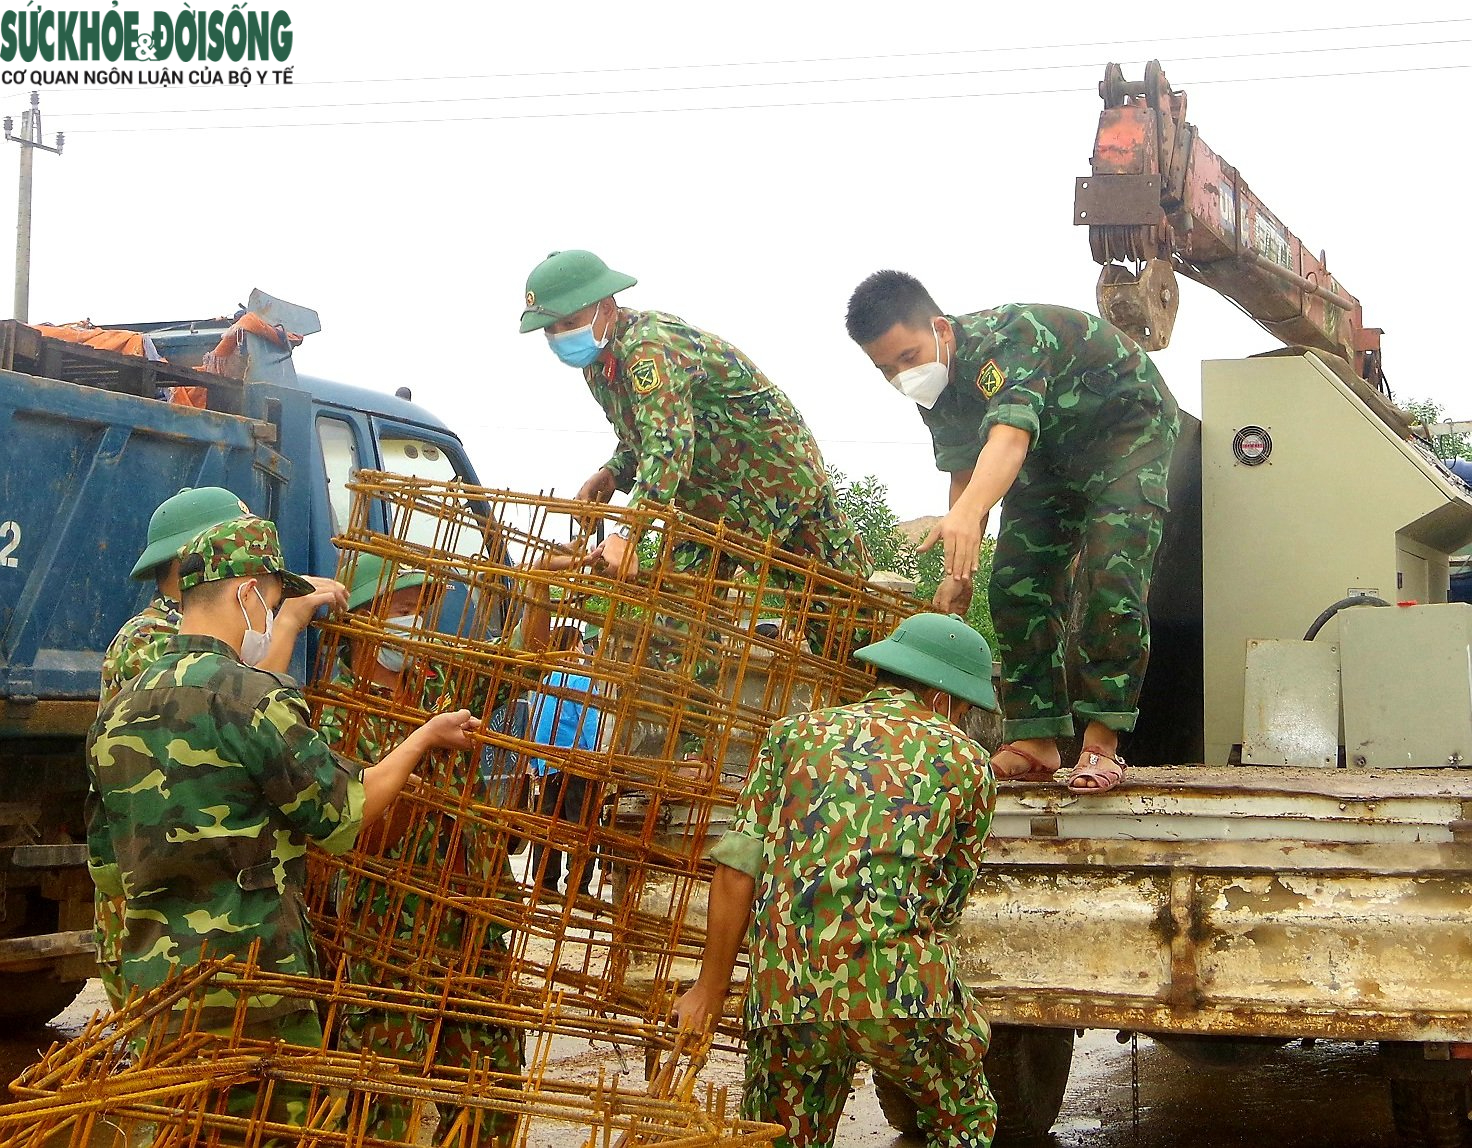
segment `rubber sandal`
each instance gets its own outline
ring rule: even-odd
[[[1059,767],[1050,769],[1035,755],[1013,743],[1004,743],[992,754],[993,770],[999,781],[1020,781],[1031,782],[1052,781]],[[995,766],[996,757],[1004,752],[1009,752],[1023,759],[1028,768],[1024,773],[1002,775],[996,773]]]
[[[1085,745],[1078,763],[1067,779],[1069,791],[1079,794],[1088,794],[1105,792],[1118,786],[1124,775],[1126,764],[1122,756],[1112,755],[1097,745]],[[1093,783],[1085,785],[1078,784],[1087,779]]]

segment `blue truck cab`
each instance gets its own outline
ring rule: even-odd
[[[351,478],[359,469],[380,469],[426,477],[477,481],[461,440],[433,414],[404,398],[295,374],[287,343],[240,331],[233,319],[117,325],[146,335],[165,362],[62,341],[15,322],[0,323],[0,926],[0,1018],[46,1019],[63,1007],[92,971],[91,886],[85,870],[83,742],[96,712],[102,654],[122,623],[149,602],[154,586],[128,578],[157,504],[186,486],[219,485],[236,492],[253,512],[276,521],[291,569],[331,577],[339,564],[333,537],[347,526]],[[248,310],[272,322],[283,315],[313,331],[315,314],[254,292]],[[204,374],[192,369],[229,336],[241,378]],[[167,401],[174,387],[202,387],[209,392],[205,410]],[[299,649],[292,671],[304,678],[308,653]],[[369,521],[383,529],[383,508],[372,505]]]

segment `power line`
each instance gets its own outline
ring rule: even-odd
[[[829,57],[803,57],[780,59],[671,64],[646,64],[615,67],[567,69],[446,76],[371,77],[300,81],[296,86],[373,83],[438,82],[534,78],[689,70],[867,62],[877,60],[930,58],[963,55],[1116,47],[1125,45],[1175,43],[1268,36],[1329,34],[1467,23],[1472,17],[1339,26],[1235,32],[1219,32],[1111,41],[1088,41],[1063,43],[936,50]],[[144,88],[148,85],[117,86],[67,89],[72,92],[115,91],[127,88]]]
[[[433,97],[312,104],[282,104],[228,107],[151,109],[66,113],[68,118],[207,114],[276,111],[332,110],[350,108],[454,104],[533,99],[573,99],[597,97],[663,95],[695,92],[817,85],[962,78],[981,75],[994,76],[1012,73],[1101,68],[1104,62],[1077,63],[939,72],[845,77],[820,77],[654,88],[607,89],[573,92],[520,93]],[[1472,42],[1469,38],[1380,44],[1366,44],[1187,57],[1172,62],[1184,64],[1311,54],[1462,45]]]
[[[742,104],[616,109],[608,108],[445,117],[407,117],[391,119],[237,124],[193,124],[85,129],[74,129],[71,134],[130,133],[280,129],[493,122],[610,116],[768,110],[949,100],[990,99],[1019,96],[1094,93],[1095,85],[989,92],[938,93],[911,95],[886,95],[840,99]],[[1240,84],[1429,73],[1472,69],[1472,63],[1320,73],[1191,80],[1192,87],[1222,84]],[[290,110],[284,107],[269,110]]]

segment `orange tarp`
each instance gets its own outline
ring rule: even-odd
[[[243,352],[246,333],[252,333],[264,337],[283,347],[295,347],[302,342],[303,336],[286,332],[283,328],[271,325],[253,313],[247,312],[240,315],[195,370],[237,379],[244,376],[244,364],[238,360]],[[45,336],[161,362],[165,361],[145,334],[93,326],[89,321],[84,320],[59,326],[34,323],[33,328]],[[199,408],[207,407],[208,390],[204,387],[176,386],[169,389],[169,402]]]
[[[146,336],[141,333],[96,327],[85,321],[74,323],[58,326],[38,324],[31,325],[44,336],[90,346],[100,349],[147,358],[154,361],[163,360]]]
[[[302,336],[285,332],[283,328],[270,325],[254,313],[244,312],[228,329],[213,349],[205,355],[202,363],[196,370],[240,379],[244,372],[244,364],[236,362],[242,352],[247,332],[269,339],[281,347],[293,347],[302,343]]]

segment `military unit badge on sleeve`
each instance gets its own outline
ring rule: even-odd
[[[976,386],[987,399],[994,397],[1005,384],[1005,376],[994,360],[989,359],[982,367],[976,379]]]
[[[645,357],[633,361],[628,368],[635,392],[642,395],[653,393],[663,382],[656,359]]]

